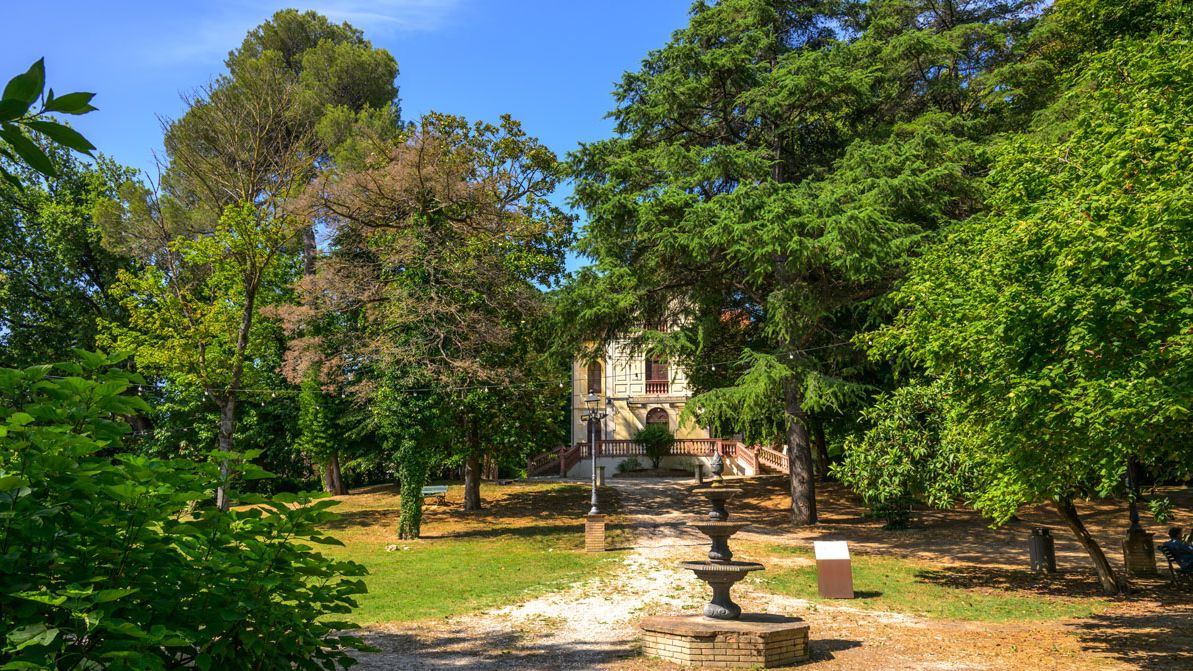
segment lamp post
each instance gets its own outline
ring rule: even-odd
[[[587,422],[590,452],[592,458],[591,473],[591,509],[588,515],[599,515],[597,483],[597,463],[599,455],[598,448],[599,422],[608,416],[607,412],[598,411],[600,399],[596,393],[590,392],[585,398],[585,404],[588,410],[581,418]]]

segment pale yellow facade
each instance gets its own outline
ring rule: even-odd
[[[591,387],[598,397],[600,409],[609,414],[601,423],[601,438],[605,440],[629,440],[651,420],[659,424],[665,416],[667,426],[677,438],[709,438],[706,429],[691,422],[680,424],[679,419],[686,402],[691,395],[686,376],[682,370],[662,362],[648,362],[644,354],[632,352],[625,341],[615,341],[603,347],[603,357],[594,365],[578,357],[572,364],[572,444],[587,441],[587,429],[582,417],[588,411],[585,401]],[[594,375],[597,379],[596,385],[591,385]]]

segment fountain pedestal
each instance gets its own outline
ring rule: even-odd
[[[693,571],[696,577],[711,586],[713,597],[704,607],[703,616],[696,615],[649,617],[642,621],[643,653],[677,663],[710,668],[746,668],[787,666],[808,659],[808,625],[797,618],[763,614],[742,614],[741,608],[730,597],[730,588],[753,571],[765,570],[760,563],[735,561],[727,540],[748,524],[730,521],[726,503],[742,490],[716,486],[693,490],[708,499],[713,507],[706,519],[689,523],[710,538],[711,545],[707,560],[682,562],[681,567]],[[719,474],[714,461],[714,476]]]
[[[779,615],[747,614],[738,619],[729,621],[710,619],[698,615],[647,617],[640,624],[643,634],[643,654],[680,664],[710,668],[769,668],[789,666],[808,659],[808,625],[798,619]]]

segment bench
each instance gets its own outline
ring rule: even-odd
[[[1160,545],[1159,548],[1167,561],[1170,574],[1170,578],[1174,586],[1179,586],[1183,583],[1187,585],[1193,586],[1193,573],[1181,571],[1179,565],[1176,561],[1174,556],[1169,548]]]
[[[424,499],[433,497],[438,499],[438,503],[441,504],[445,503],[446,495],[448,491],[448,486],[444,485],[439,485],[435,486],[424,486],[421,491],[421,494]]]

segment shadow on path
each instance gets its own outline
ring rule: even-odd
[[[1193,609],[1183,608],[1156,613],[1114,614],[1099,615],[1072,625],[1085,649],[1108,655],[1144,671],[1185,671],[1193,668]]]
[[[358,654],[359,669],[398,669],[414,671],[434,671],[442,669],[468,669],[472,671],[504,671],[514,669],[551,670],[564,669],[586,669],[636,656],[637,652],[624,641],[594,643],[578,642],[556,643],[546,639],[528,639],[513,630],[479,636],[474,632],[461,629],[417,635],[376,631],[365,632],[364,637],[369,644],[380,649],[380,654]]]

